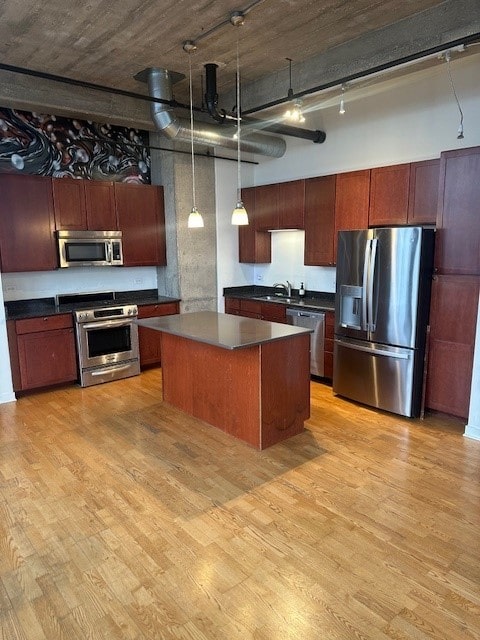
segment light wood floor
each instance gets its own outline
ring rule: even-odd
[[[32,395],[0,407],[0,599],[2,640],[170,639],[221,640],[480,639],[480,443],[462,437],[463,427],[458,421],[429,416],[423,423],[382,414],[333,397],[330,387],[312,382],[312,415],[305,433],[261,453],[161,403],[161,371],[156,369],[135,378],[84,389],[74,386]]]

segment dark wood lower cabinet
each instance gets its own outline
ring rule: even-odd
[[[138,327],[139,341],[140,363],[141,367],[161,364],[161,336],[160,332],[144,327]],[[148,305],[142,305],[138,307],[138,318],[141,319],[151,317],[156,317],[177,314],[179,313],[179,302],[172,303],[163,303]]]
[[[22,391],[62,383],[71,382],[77,379],[77,364],[72,314],[67,314],[12,321],[8,321],[7,326],[14,391]]]
[[[426,407],[463,418],[468,418],[476,327],[480,277],[474,276],[455,276],[439,275],[434,278],[432,289],[432,297],[430,318],[431,328],[430,336],[426,393]]]
[[[286,311],[288,309],[286,304],[263,302],[240,298],[225,298],[225,313],[282,323],[287,323]],[[331,380],[333,377],[333,354],[334,332],[334,311],[325,311],[325,342],[324,365],[324,378]]]

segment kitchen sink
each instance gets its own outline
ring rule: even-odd
[[[297,298],[288,297],[280,295],[273,295],[269,294],[271,295],[255,296],[252,299],[259,300],[275,302],[291,303],[297,301]]]

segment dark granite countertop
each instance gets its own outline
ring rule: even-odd
[[[242,298],[262,302],[269,302],[282,304],[289,307],[296,307],[314,310],[335,311],[335,293],[311,291],[309,289],[304,297],[298,296],[298,290],[293,290],[290,298],[280,292],[277,288],[253,285],[248,286],[232,287],[224,288],[224,298]]]
[[[196,341],[231,350],[254,346],[265,343],[290,338],[298,334],[311,333],[312,330],[293,326],[209,311],[182,314],[136,320],[137,325],[146,327]]]
[[[137,304],[138,306],[174,302],[180,302],[179,298],[163,296],[159,296],[157,290],[154,289],[144,290],[115,292],[115,296],[113,300],[109,298],[102,300],[100,295],[98,300],[93,301],[75,302],[71,301],[61,304],[57,304],[55,297],[49,297],[5,302],[6,320],[14,320],[70,313],[74,310],[101,307],[118,306],[122,304]]]

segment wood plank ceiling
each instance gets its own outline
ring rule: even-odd
[[[218,88],[220,94],[230,92],[235,82],[236,38],[240,35],[242,82],[248,83],[288,67],[287,57],[299,63],[336,46],[443,3],[436,0],[297,0],[261,0],[242,4],[235,0],[216,2],[209,0],[124,0],[116,3],[106,0],[82,3],[75,0],[3,0],[0,12],[0,63],[7,64],[145,94],[146,86],[135,81],[133,76],[145,67],[158,66],[188,74],[188,57],[181,46],[184,41],[199,38],[198,49],[192,57],[196,94],[200,97],[200,79],[205,62],[219,63]],[[248,9],[245,24],[237,29],[228,23],[231,11]],[[177,86],[175,98],[188,102],[188,85],[185,79]],[[227,23],[207,37],[202,36],[223,21]]]

